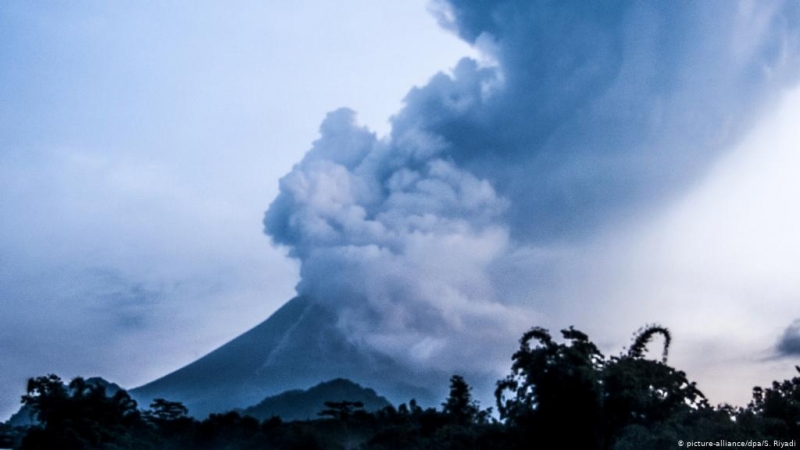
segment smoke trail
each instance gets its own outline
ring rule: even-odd
[[[433,8],[442,24],[482,51],[491,65],[464,58],[449,75],[441,73],[407,95],[405,108],[393,118],[391,135],[381,139],[355,123],[353,111],[341,110],[329,113],[311,150],[280,183],[280,193],[265,215],[265,232],[301,261],[301,279],[297,291],[337,310],[338,325],[353,342],[405,362],[430,367],[480,369],[503,348],[533,321],[538,305],[518,305],[506,296],[492,269],[508,265],[512,249],[534,249],[565,242],[578,242],[687,187],[719,152],[731,144],[785,85],[794,82],[798,67],[800,4],[793,2],[611,2],[589,5],[583,2],[453,0],[436,2]]]

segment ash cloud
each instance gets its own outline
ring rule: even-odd
[[[662,200],[700,174],[719,150],[731,144],[782,85],[793,81],[798,67],[798,4],[789,2],[749,3],[706,2],[666,5],[655,2],[610,2],[590,7],[580,2],[537,2],[519,1],[479,2],[455,0],[437,3],[440,21],[470,43],[486,49],[497,64],[493,77],[502,85],[491,95],[482,95],[492,75],[483,74],[484,82],[473,81],[482,74],[480,68],[457,70],[447,87],[444,79],[410,93],[408,106],[395,122],[394,136],[401,135],[409,128],[422,128],[450,143],[450,155],[460,166],[490,180],[500,194],[510,199],[516,207],[509,210],[509,220],[516,238],[541,242],[590,234],[615,214],[623,213],[632,205]]]
[[[504,361],[517,336],[541,313],[539,306],[507,299],[497,269],[511,266],[522,248],[535,256],[540,249],[584,241],[606,228],[614,227],[682,192],[703,173],[715,156],[731,145],[798,74],[800,4],[793,2],[608,2],[591,6],[581,2],[477,1],[453,0],[433,3],[439,21],[485,54],[482,62],[465,57],[449,74],[439,73],[425,86],[410,90],[405,107],[392,119],[392,132],[383,139],[356,124],[353,112],[344,109],[329,113],[311,150],[280,182],[280,192],[263,219],[266,233],[302,263],[298,292],[337,310],[338,325],[352,341],[406,362],[435,368],[487,370],[487,359]],[[516,283],[535,282],[537,273]]]
[[[800,356],[800,320],[796,320],[785,330],[780,339],[776,348],[779,355],[787,357],[796,357]]]
[[[480,323],[493,322],[496,330],[525,316],[499,303],[486,268],[508,249],[509,238],[502,218],[509,203],[497,195],[491,184],[456,166],[444,153],[445,145],[433,135],[408,133],[402,140],[380,140],[367,130],[355,125],[353,112],[344,109],[330,113],[321,127],[321,137],[301,162],[280,182],[281,192],[266,215],[265,226],[277,243],[290,246],[290,254],[302,260],[298,293],[335,306],[339,313],[339,325],[354,341],[406,361],[451,366],[453,360],[439,358],[455,346],[454,336],[471,337],[460,344],[468,354],[480,350],[480,340],[495,340],[494,333],[482,333]]]

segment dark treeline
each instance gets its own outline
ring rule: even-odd
[[[519,350],[513,356],[510,374],[496,384],[496,410],[482,409],[472,397],[470,385],[457,374],[450,379],[450,393],[439,408],[421,408],[415,401],[367,413],[359,402],[328,402],[317,420],[285,422],[276,417],[263,421],[234,412],[214,414],[201,421],[188,416],[188,410],[180,403],[159,399],[142,411],[124,389],[108,396],[104,386],[77,378],[66,384],[55,375],[30,379],[22,401],[38,424],[24,428],[0,428],[0,444],[26,450],[131,449],[525,449],[547,448],[602,449],[675,449],[687,443],[717,442],[752,447],[795,447],[800,433],[800,377],[774,383],[768,388],[754,387],[752,399],[744,408],[727,405],[712,406],[685,373],[666,365],[670,336],[668,329],[650,325],[637,333],[630,349],[618,356],[605,357],[585,334],[572,328],[562,331],[563,340],[557,341],[543,328],[533,328],[521,338]],[[661,359],[647,359],[647,345],[655,336],[664,341]]]

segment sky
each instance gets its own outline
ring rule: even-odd
[[[138,386],[193,360],[260,322],[293,296],[299,267],[263,235],[261,222],[266,208],[278,192],[278,181],[310,146],[326,113],[345,104],[359,110],[359,119],[384,133],[407,91],[473,50],[438,26],[423,1],[397,2],[368,0],[337,5],[311,1],[274,2],[244,1],[232,6],[215,2],[80,2],[64,3],[4,2],[0,7],[0,218],[0,368],[0,418],[16,410],[27,377],[54,372],[64,377],[100,375],[128,387]]]
[[[800,354],[800,283],[795,275],[800,259],[797,163],[795,119],[799,112],[800,13],[792,2],[709,2],[667,7],[645,2],[618,2],[604,9],[544,2],[502,1],[353,1],[342,4],[308,0],[291,2],[192,2],[36,4],[12,1],[0,6],[0,293],[0,418],[14,412],[26,378],[53,372],[65,377],[99,375],[126,387],[136,387],[196,359],[258,323],[298,292],[335,307],[341,328],[357,343],[408,364],[447,370],[505,370],[519,335],[530,326],[543,325],[554,331],[572,325],[587,332],[608,355],[621,351],[637,327],[657,321],[673,330],[670,363],[686,372],[713,401],[746,404],[752,386],[791,376]]]

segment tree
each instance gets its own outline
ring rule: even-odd
[[[642,328],[635,333],[632,345],[627,354],[628,357],[634,359],[643,359],[647,346],[656,334],[660,334],[664,339],[664,344],[661,362],[666,364],[668,356],[669,348],[671,341],[671,334],[668,329],[657,324],[652,324]]]
[[[656,325],[649,325],[635,333],[633,343],[629,351],[619,356],[606,359],[585,334],[571,327],[561,332],[566,343],[556,343],[546,329],[536,327],[525,333],[520,341],[520,348],[513,356],[512,373],[498,383],[495,393],[500,417],[520,434],[520,440],[527,443],[555,442],[561,439],[556,430],[567,428],[575,432],[569,438],[579,448],[610,448],[611,444],[622,436],[652,435],[656,446],[667,441],[683,419],[707,404],[703,395],[683,373],[665,364],[671,337],[667,328]],[[661,361],[645,359],[646,346],[657,334],[665,337]]]
[[[793,377],[792,379],[773,382],[771,387],[765,388],[757,387],[753,388],[753,397],[746,410],[758,418],[766,436],[779,437],[795,437],[800,436],[800,377]],[[800,373],[800,366],[795,366],[796,370]]]
[[[65,420],[59,414],[63,414],[64,406],[70,397],[66,387],[61,378],[54,374],[28,379],[27,384],[27,393],[22,396],[21,402],[30,409],[32,417],[43,424]]]
[[[606,363],[602,377],[604,396],[603,413],[605,420],[606,439],[609,440],[623,432],[624,427],[635,425],[647,429],[695,410],[705,404],[705,397],[697,388],[695,383],[688,380],[685,373],[667,365],[666,360],[671,339],[668,329],[658,325],[649,325],[635,333],[632,345],[628,352],[617,357],[613,357]],[[645,358],[646,347],[655,335],[661,335],[665,338],[661,361],[649,360]]]
[[[21,449],[43,449],[56,448],[69,450],[74,449],[102,448],[113,445],[119,448],[142,448],[142,444],[137,437],[137,431],[144,427],[135,401],[123,389],[108,397],[104,386],[79,378],[73,379],[67,387],[57,375],[48,376],[29,379],[26,393],[22,398],[22,403],[29,407],[38,424],[28,430],[22,441]]]
[[[442,409],[443,413],[450,416],[456,423],[464,425],[477,422],[481,416],[481,412],[478,403],[472,399],[471,388],[461,375],[453,375],[450,380],[450,390],[448,398],[442,405]]]
[[[319,416],[328,416],[336,420],[343,421],[349,420],[355,413],[364,412],[364,404],[360,401],[346,401],[336,402],[328,401],[324,403],[326,408],[318,413]]]
[[[545,328],[534,327],[521,337],[519,350],[513,355],[512,373],[498,382],[495,394],[500,417],[517,431],[522,445],[532,445],[558,441],[562,429],[571,429],[570,438],[576,448],[591,449],[597,446],[601,413],[601,390],[600,375],[604,365],[604,357],[585,334],[571,327],[561,332],[567,344],[556,343]]]
[[[169,401],[161,398],[157,398],[150,404],[150,410],[145,413],[146,418],[150,421],[157,423],[175,422],[176,421],[187,418],[188,412],[188,408],[179,402]]]

